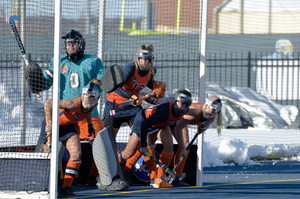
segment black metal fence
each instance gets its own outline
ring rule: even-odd
[[[300,108],[300,98],[299,94],[300,86],[300,76],[299,53],[292,54],[293,59],[283,59],[278,56],[274,56],[274,53],[249,53],[208,53],[206,65],[206,82],[209,83],[217,84],[223,87],[248,87],[265,95],[277,103],[284,105],[294,105]],[[181,55],[167,54],[156,55],[155,60],[155,65],[157,68],[157,74],[156,79],[164,81],[168,84],[167,89],[171,91],[178,88],[186,87],[193,91],[197,91],[199,80],[199,68],[200,60],[198,52],[193,54],[185,54]],[[20,67],[21,56],[17,55],[1,55],[0,57],[0,71],[1,77],[5,76],[5,69],[12,67]],[[103,61],[104,67],[106,68],[114,64],[118,64],[122,66],[127,63],[135,59],[135,55],[105,55]],[[43,57],[32,57],[31,59],[40,63],[46,63],[42,66],[46,68],[51,59],[52,55],[46,55]]]

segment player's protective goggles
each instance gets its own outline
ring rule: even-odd
[[[137,57],[140,58],[144,59],[144,61],[148,60],[150,64],[151,63],[154,61],[154,52],[146,50],[142,50],[137,52]]]
[[[101,91],[95,84],[91,83],[92,84],[89,84],[83,88],[82,95],[85,94],[87,94],[90,98],[90,96],[94,96],[96,100],[97,98],[97,101],[100,97]]]
[[[207,104],[210,108],[211,109],[215,110],[218,114],[221,110],[221,105],[222,107],[221,101],[222,100],[218,99],[214,101],[208,100],[205,102],[205,107]]]

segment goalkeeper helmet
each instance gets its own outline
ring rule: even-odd
[[[86,44],[85,40],[79,31],[73,30],[72,30],[69,32],[64,36],[62,36],[62,39],[65,39],[64,43],[64,47],[67,54],[67,58],[72,62],[75,62],[79,60],[84,56],[85,44]]]
[[[88,109],[92,107],[97,104],[98,101],[100,97],[101,91],[98,86],[96,86],[92,81],[91,83],[84,87],[82,91],[82,106],[87,109]],[[83,97],[86,95],[88,97]]]
[[[174,105],[175,113],[178,115],[182,115],[188,111],[191,104],[192,103],[191,94],[189,91],[185,90],[180,90],[175,94],[174,99]],[[177,104],[178,101],[180,105]]]
[[[215,96],[210,96],[206,101],[203,107],[203,109],[202,114],[204,118],[209,119],[214,118],[221,110],[222,104],[221,99]]]
[[[285,39],[281,39],[276,42],[276,46],[275,47],[277,52],[280,53],[280,54],[285,56],[292,55],[293,51],[293,46],[290,40]]]
[[[151,44],[149,45],[142,45],[139,49],[136,54],[137,56],[137,62],[140,70],[145,71],[147,71],[150,67],[152,64],[154,60],[154,49],[152,45]],[[140,59],[144,60],[141,63]]]

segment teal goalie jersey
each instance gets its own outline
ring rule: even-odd
[[[84,57],[75,63],[71,62],[67,59],[67,55],[61,55],[60,78],[60,100],[64,100],[71,99],[75,97],[81,97],[83,87],[85,86],[94,78],[100,79],[104,73],[102,62],[99,58],[93,55],[88,54],[84,54]],[[45,80],[44,90],[48,90],[53,84],[52,78],[45,73],[44,74],[46,81]],[[53,71],[54,69],[54,59],[53,57],[49,66],[49,69]],[[96,108],[93,112],[93,117],[100,116]]]

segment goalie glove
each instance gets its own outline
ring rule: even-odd
[[[154,81],[153,84],[153,89],[151,93],[151,94],[155,93],[157,95],[154,97],[159,98],[163,98],[165,95],[166,87],[166,83],[161,81]]]
[[[130,99],[134,99],[136,101],[130,105],[137,106],[141,105],[143,100],[141,99],[137,96],[133,94],[131,94]]]
[[[88,129],[89,135],[87,137],[88,140],[92,140],[96,138],[95,137],[96,128],[93,127],[93,124],[88,124]]]
[[[38,64],[31,62],[29,65],[25,66],[25,77],[29,86],[30,89],[32,93],[38,93],[42,91],[43,91],[44,87],[44,83],[45,81],[43,73],[41,69]]]

